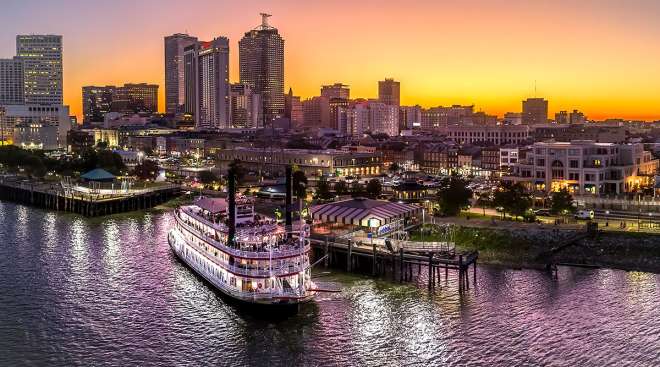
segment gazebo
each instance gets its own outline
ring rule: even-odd
[[[336,223],[371,228],[380,228],[389,224],[402,221],[406,222],[422,210],[421,207],[401,203],[363,198],[354,198],[351,199],[313,206],[311,209],[313,219],[326,223]]]
[[[112,182],[115,180],[116,176],[101,168],[96,168],[82,175],[81,174],[81,179],[87,182]]]

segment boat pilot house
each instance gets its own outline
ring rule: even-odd
[[[402,203],[362,198],[351,199],[314,206],[311,210],[314,221],[314,234],[337,234],[363,231],[376,236],[383,236],[405,228],[416,221],[421,214],[421,207]]]

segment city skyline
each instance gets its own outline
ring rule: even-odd
[[[6,10],[0,17],[5,31],[0,37],[0,58],[12,58],[15,50],[15,36],[19,34],[63,34],[64,72],[64,101],[77,116],[81,117],[81,87],[85,85],[118,85],[126,83],[154,83],[160,85],[159,106],[164,111],[163,37],[183,32],[206,40],[221,35],[230,39],[230,81],[238,82],[238,41],[244,32],[259,25],[258,14],[263,11],[273,14],[272,22],[286,41],[285,91],[292,87],[295,94],[305,98],[318,95],[319,86],[338,82],[350,85],[352,97],[376,98],[379,80],[392,77],[401,83],[401,104],[429,106],[473,103],[477,109],[501,116],[507,111],[521,111],[521,100],[536,96],[549,100],[549,113],[577,109],[594,119],[612,118],[660,120],[660,98],[655,90],[660,78],[654,64],[660,52],[652,16],[660,7],[652,1],[637,1],[623,6],[611,1],[589,1],[577,4],[561,1],[551,4],[534,4],[475,1],[465,4],[439,4],[423,1],[402,5],[382,4],[377,13],[370,2],[354,5],[347,13],[343,3],[311,4],[288,1],[278,3],[250,1],[239,4],[220,4],[208,1],[193,1],[190,6],[205,7],[206,12],[177,12],[175,2],[146,1],[136,5],[120,1],[105,5],[70,0],[43,4],[27,1],[11,1],[3,6]],[[87,26],[98,31],[82,33],[59,19],[66,17],[76,18],[76,27]],[[32,22],[26,14],[37,7],[51,16]],[[103,33],[103,27],[115,26],[122,21],[122,30]],[[163,22],[144,25],[144,13]],[[91,17],[96,13],[103,13],[105,18]]]

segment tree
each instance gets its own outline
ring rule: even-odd
[[[366,189],[365,189],[368,196],[372,198],[378,198],[380,195],[382,191],[382,187],[381,182],[377,179],[372,179],[367,182]]]
[[[388,170],[391,173],[395,173],[399,171],[400,169],[400,167],[398,163],[394,162],[389,165]]]
[[[236,182],[237,185],[243,182],[243,180],[245,176],[245,171],[241,164],[241,160],[235,159],[229,165],[228,173],[233,173],[235,178]]]
[[[293,194],[300,200],[304,200],[307,195],[307,188],[308,180],[303,170],[297,170],[293,172],[292,177]]]
[[[482,208],[483,210],[483,214],[485,217],[486,213],[486,211],[485,213],[487,207],[491,207],[493,203],[493,196],[491,192],[487,191],[482,191],[484,192],[480,192],[477,196],[476,205]]]
[[[213,184],[214,182],[218,181],[218,178],[212,171],[208,170],[204,170],[206,171],[201,171],[199,175],[199,179],[202,184],[207,185]]]
[[[102,150],[96,153],[97,159],[96,167],[91,168],[101,168],[115,175],[119,175],[127,169],[120,155],[114,152],[107,150]]]
[[[339,196],[345,195],[349,190],[348,184],[343,180],[339,180],[341,181],[337,181],[334,186],[335,193]]]
[[[364,187],[360,182],[356,180],[351,185],[351,195],[354,197],[356,197],[364,195]]]
[[[568,189],[564,188],[556,192],[553,192],[551,198],[551,212],[554,214],[561,214],[573,212],[576,209],[573,205],[573,198]]]
[[[460,211],[468,207],[471,199],[473,195],[472,190],[467,187],[468,182],[456,174],[452,174],[451,176],[443,178],[436,195],[436,199],[439,205],[441,212],[445,215],[454,216],[460,213]]]
[[[318,199],[325,200],[331,199],[333,196],[330,191],[329,185],[325,176],[321,176],[318,181],[315,194]]]
[[[494,205],[503,208],[503,215],[505,218],[507,212],[513,215],[517,218],[518,216],[522,216],[532,207],[532,199],[526,192],[525,188],[520,183],[512,184],[508,182],[503,182],[497,189],[494,196]]]
[[[141,163],[136,166],[134,170],[134,174],[139,178],[145,180],[151,180],[156,178],[158,174],[159,170],[158,164],[154,160],[144,159]]]

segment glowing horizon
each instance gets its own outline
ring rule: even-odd
[[[34,0],[9,1],[0,17],[3,31],[0,36],[0,59],[15,55],[15,34],[62,34],[64,44],[64,97],[73,114],[81,116],[81,87],[87,85],[121,85],[125,83],[154,83],[159,85],[159,110],[164,111],[163,37],[175,33],[188,33],[205,41],[221,34],[230,38],[230,80],[238,81],[238,41],[244,33],[260,23],[259,13],[265,11],[273,15],[269,22],[279,30],[285,40],[285,86],[304,98],[319,95],[320,85],[341,82],[351,86],[351,97],[376,97],[378,80],[391,77],[401,82],[401,104],[429,107],[456,104],[475,104],[475,109],[500,116],[505,112],[520,112],[522,99],[536,96],[549,99],[551,118],[556,111],[578,109],[593,119],[616,118],[648,120],[660,120],[660,68],[656,65],[660,59],[660,30],[654,17],[660,10],[660,3],[649,0],[630,1],[625,4],[612,0],[586,0],[579,3],[563,0],[550,3],[488,0],[444,1],[419,0],[403,3],[368,0],[357,3],[341,0],[330,3],[288,0],[278,1],[249,0],[238,2],[201,0],[185,2],[146,0],[137,4],[124,0],[101,4],[80,0],[49,1],[46,5]]]

